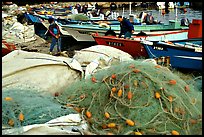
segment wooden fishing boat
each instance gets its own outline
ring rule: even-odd
[[[121,50],[126,52],[133,56],[134,58],[141,57],[148,57],[148,55],[142,44],[140,43],[142,40],[161,41],[172,40],[176,40],[187,39],[188,37],[188,30],[179,30],[175,31],[170,31],[162,32],[164,31],[156,32],[150,32],[146,34],[148,35],[142,36],[134,36],[130,39],[118,38],[115,36],[101,36],[97,35],[97,33],[93,35],[94,38],[98,45],[110,46]]]
[[[50,18],[48,17],[53,17],[58,24],[62,27],[64,28],[68,28],[73,29],[79,31],[79,33],[88,34],[94,33],[97,32],[101,35],[104,35],[111,27],[111,30],[115,31],[116,35],[120,33],[120,26],[118,21],[116,20],[91,20],[87,18],[83,20],[71,20],[65,18],[67,17],[63,16],[59,16],[45,15],[40,15],[36,13],[32,15],[35,16],[36,16],[44,20],[48,20]],[[181,30],[185,29],[186,30],[190,28],[186,26],[181,26],[181,25],[180,21],[173,20],[169,20],[169,23],[167,24],[162,23],[149,25],[141,23],[139,23],[133,24],[135,32],[133,35],[137,35],[136,34],[141,31],[145,32],[160,31]]]
[[[30,16],[36,17],[35,18],[37,17],[43,20],[47,20],[51,17],[55,19],[56,22],[57,20],[57,22],[62,24],[62,25],[79,24],[89,24],[89,25],[93,24],[97,25],[101,23],[101,22],[111,25],[119,25],[120,23],[116,20],[112,19],[114,20],[105,20],[100,18],[102,17],[95,17],[89,18],[89,17],[82,14],[79,14],[75,15],[79,17],[75,17],[74,16],[74,15],[68,13],[62,12],[65,14],[61,14],[59,13],[55,14],[55,13],[51,15],[45,14],[39,14],[35,12],[33,15],[31,13]],[[72,18],[81,18],[81,20],[78,19],[78,20]],[[24,13],[27,14],[29,13]],[[82,16],[80,17],[78,16]]]
[[[108,24],[104,25],[92,24],[87,24],[83,23],[79,24],[70,24],[64,25],[59,22],[58,24],[63,27],[65,28],[69,28],[74,29],[82,33],[86,33],[88,34],[97,32],[103,35],[111,28],[111,30],[115,31],[116,34],[119,34],[120,32],[120,25],[112,25]],[[169,20],[169,24],[165,24],[161,23],[161,24],[148,25],[144,24],[138,25],[134,25],[134,27],[135,33],[132,35],[136,35],[138,32],[142,31],[147,32],[158,31],[162,31],[179,30],[187,30],[190,28],[186,26],[182,26],[181,27],[180,22],[173,20]]]
[[[51,15],[55,12],[51,11],[41,10],[42,11],[38,11],[37,14],[44,15]]]
[[[97,44],[103,45],[110,46],[117,48],[128,53],[134,57],[138,57],[142,56],[143,57],[147,57],[147,55],[146,51],[141,43],[140,43],[142,39],[148,40],[151,41],[174,41],[192,39],[198,38],[202,39],[202,20],[195,19],[194,18],[192,22],[189,26],[189,30],[180,30],[168,31],[146,32],[146,36],[134,36],[130,39],[116,38],[118,37],[112,36],[105,36],[93,35],[94,39],[96,40]]]
[[[170,63],[172,68],[182,69],[189,70],[202,71],[202,39],[189,39],[187,40],[183,40],[171,42],[157,42],[145,41],[141,42],[146,50],[147,53],[149,58],[153,58],[155,59],[161,57],[170,57]]]

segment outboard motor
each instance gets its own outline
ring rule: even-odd
[[[105,36],[116,36],[116,34],[112,29],[111,31],[111,27],[105,34]]]
[[[147,36],[147,34],[145,32],[141,31],[137,34],[135,35],[138,36]]]
[[[190,22],[188,19],[189,18],[184,18],[182,19],[181,20],[181,26],[189,26]]]

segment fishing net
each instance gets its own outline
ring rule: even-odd
[[[101,135],[121,134],[126,135],[130,134],[140,135],[138,134],[149,135],[168,135],[172,134],[174,135],[178,134],[182,135],[191,134],[202,134],[202,92],[197,92],[193,85],[187,85],[186,82],[166,68],[161,66],[138,60],[134,61],[123,62],[117,65],[114,65],[107,69],[100,70],[85,80],[80,81],[73,84],[57,97],[57,101],[64,105],[70,106],[81,113],[82,119],[87,120],[91,132]]]
[[[200,72],[195,71],[191,72],[184,72],[176,70],[178,69],[172,68],[171,67],[171,71],[175,74],[177,75],[182,79],[189,85],[195,86],[193,87],[197,90],[194,91],[196,91],[202,92],[202,73]]]
[[[2,125],[6,128],[14,128],[35,124],[42,124],[48,122],[48,121],[58,117],[70,114],[76,114],[76,111],[67,107],[65,107],[60,104],[54,100],[53,96],[46,95],[42,95],[35,91],[28,90],[14,89],[6,89],[8,90],[3,90],[2,99]]]

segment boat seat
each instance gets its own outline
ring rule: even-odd
[[[192,46],[197,47],[201,47],[202,49],[202,45],[195,44]]]
[[[174,43],[175,46],[184,47],[186,45],[178,43]]]
[[[187,42],[184,44],[189,45],[195,45],[193,43]]]
[[[186,42],[185,45],[189,45],[193,47],[201,47],[201,45],[192,43]]]
[[[186,48],[194,49],[196,48],[190,45],[185,45]]]

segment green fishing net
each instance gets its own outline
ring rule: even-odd
[[[202,92],[197,92],[198,88],[196,88],[192,85],[188,84],[177,75],[176,75],[166,68],[161,66],[137,60],[138,61],[123,62],[117,65],[114,65],[109,68],[97,71],[96,73],[85,80],[82,80],[73,84],[55,99],[64,106],[66,104],[81,113],[82,119],[87,120],[91,132],[100,135],[114,134],[131,135],[137,134],[150,135],[174,135],[178,134],[183,135],[195,135],[202,134]]]
[[[55,118],[66,115],[71,114],[75,114],[76,112],[74,110],[62,105],[55,101],[53,96],[46,95],[42,95],[38,92],[29,90],[17,89],[7,89],[2,91],[2,125],[5,127],[15,128],[34,124],[43,124]]]

